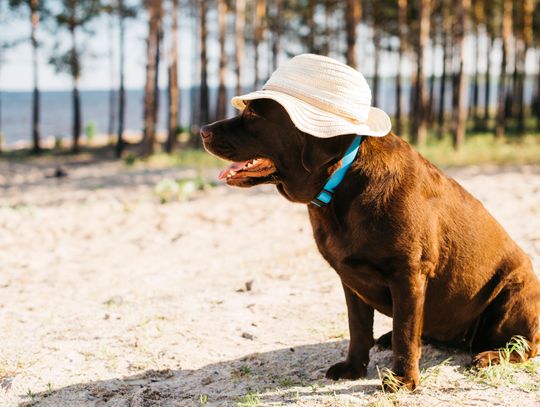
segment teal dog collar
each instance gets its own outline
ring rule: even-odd
[[[332,199],[335,188],[337,188],[344,178],[349,168],[358,154],[359,148],[365,136],[357,136],[351,144],[345,154],[338,169],[333,173],[324,186],[323,189],[311,202],[314,206],[321,207],[327,205]]]

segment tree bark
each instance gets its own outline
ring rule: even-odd
[[[34,154],[41,152],[40,133],[40,96],[38,70],[38,48],[37,31],[40,19],[39,6],[39,0],[31,0],[31,33],[32,55],[33,77],[33,82],[32,125],[32,138],[33,144],[32,151]]]
[[[356,45],[357,43],[357,37],[356,32],[361,16],[361,2],[358,0],[347,0],[346,3],[345,15],[346,29],[346,43],[347,41],[346,57],[347,65],[357,69],[357,61],[356,57],[357,49]]]
[[[272,71],[276,70],[278,65],[279,55],[281,50],[281,46],[280,42],[283,29],[283,24],[281,18],[282,0],[275,0],[275,13],[273,17],[274,21],[274,29],[272,33]]]
[[[158,77],[158,68],[156,64],[158,60],[160,31],[161,9],[161,0],[148,0],[147,6],[149,11],[149,29],[147,43],[147,59],[144,106],[144,132],[141,152],[142,156],[149,156],[154,152],[154,148],[156,133],[156,120],[157,122],[156,111],[157,104],[156,95],[156,85]]]
[[[453,127],[452,136],[453,146],[456,150],[462,147],[465,140],[468,97],[468,85],[467,76],[464,70],[465,59],[467,54],[465,48],[465,35],[469,30],[469,16],[471,5],[471,0],[461,0],[459,9],[462,25],[458,40],[459,54],[459,68],[457,80],[457,99],[456,103],[457,109],[454,110]]]
[[[244,50],[245,42],[244,38],[245,16],[245,0],[236,0],[236,12],[235,29],[236,61],[236,77],[237,81],[236,88],[236,94],[238,95],[242,94],[242,90],[241,75],[243,70]]]
[[[317,53],[315,45],[316,30],[316,26],[314,18],[315,9],[316,5],[316,0],[308,0],[308,4],[306,10],[306,17],[308,28],[307,45],[307,49],[309,53]]]
[[[492,72],[491,67],[491,55],[493,43],[493,39],[488,34],[486,55],[487,67],[486,67],[485,90],[484,111],[483,126],[483,130],[487,130],[489,125],[490,116],[491,82],[491,76]]]
[[[417,57],[417,68],[415,84],[415,90],[414,101],[415,107],[413,115],[413,125],[411,137],[413,143],[422,146],[426,144],[427,140],[427,129],[426,94],[424,80],[424,50],[427,44],[429,37],[430,28],[431,0],[421,0],[420,5],[420,18]]]
[[[502,5],[502,16],[501,25],[502,47],[501,70],[498,89],[498,100],[496,124],[495,134],[497,139],[500,140],[504,139],[506,119],[506,75],[506,67],[510,45],[510,39],[512,32],[512,0],[503,0]]]
[[[520,74],[519,96],[518,127],[518,132],[520,135],[524,133],[525,129],[525,121],[524,117],[525,103],[525,94],[524,89],[526,77],[525,66],[527,53],[532,44],[533,36],[533,20],[534,4],[533,0],[523,0],[523,45],[522,68]]]
[[[479,91],[479,72],[478,63],[474,64],[473,88],[473,92],[472,103],[470,109],[470,113],[472,118],[473,118],[475,129],[477,129],[478,119]],[[475,40],[475,60],[479,61],[480,57],[479,46],[479,31],[477,26]]]
[[[442,139],[446,130],[445,120],[446,116],[446,104],[447,84],[449,75],[452,71],[451,66],[451,50],[452,42],[451,38],[452,16],[451,9],[452,5],[451,0],[444,0],[442,6],[442,33],[443,63],[442,67],[443,69],[440,83],[439,98],[437,134],[438,139]]]
[[[218,16],[219,38],[220,51],[219,68],[219,79],[218,98],[216,114],[216,119],[219,120],[224,119],[226,115],[227,105],[226,85],[225,84],[226,76],[227,58],[225,42],[226,42],[226,25],[227,13],[228,13],[226,0],[218,0]]]
[[[71,23],[70,30],[72,41],[71,70],[72,68],[73,86],[72,94],[73,112],[72,143],[72,153],[79,153],[79,142],[81,131],[81,108],[80,103],[79,80],[80,75],[79,62],[80,64],[77,45],[76,30],[75,24]]]
[[[402,95],[402,82],[403,56],[407,47],[406,48],[407,25],[407,0],[398,0],[398,28],[399,38],[398,59],[398,63],[396,79],[396,133],[401,136],[403,131]]]
[[[260,80],[259,73],[259,45],[262,39],[264,30],[263,27],[263,21],[265,13],[265,0],[255,0],[254,31],[254,82],[253,86],[254,90],[258,89]]]
[[[108,46],[109,48],[108,52],[109,62],[109,73],[110,77],[109,80],[110,84],[109,95],[109,104],[108,108],[109,112],[108,123],[108,131],[107,136],[109,137],[114,134],[116,115],[114,81],[115,83],[114,60],[114,52],[113,43],[114,42],[110,41]],[[108,20],[108,24],[109,38],[112,38],[114,33],[113,17],[112,14],[107,16]]]
[[[172,21],[171,32],[171,38],[169,59],[168,74],[168,133],[167,137],[166,150],[169,154],[173,152],[175,147],[179,125],[179,98],[178,75],[178,49],[177,45],[178,27],[178,0],[172,0],[171,17]]]
[[[125,112],[125,15],[124,0],[118,0],[119,32],[119,73],[120,79],[118,99],[118,124],[117,141],[115,151],[115,156],[120,159],[124,146],[123,134],[124,130]]]
[[[372,91],[372,102],[373,106],[378,106],[379,100],[379,81],[380,77],[379,73],[380,51],[381,27],[378,26],[379,22],[378,21],[374,21],[373,35],[374,53],[373,57],[374,61],[374,71]]]
[[[201,43],[200,74],[200,81],[201,85],[200,96],[200,125],[205,124],[209,122],[209,98],[208,93],[207,70],[207,46],[206,42],[207,36],[207,28],[206,24],[207,14],[207,6],[206,1],[200,1],[200,19],[201,23],[200,32],[201,37],[200,39]]]

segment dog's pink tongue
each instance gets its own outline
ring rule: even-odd
[[[250,160],[245,160],[247,161],[239,162],[234,162],[228,167],[221,171],[218,177],[219,179],[223,179],[227,177],[227,176],[231,171],[235,171],[236,172],[242,169],[249,161]]]

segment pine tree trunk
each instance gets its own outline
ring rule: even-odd
[[[274,29],[272,33],[272,71],[276,70],[278,66],[279,55],[281,46],[280,44],[283,26],[281,21],[282,1],[284,0],[275,0],[275,12],[274,19],[275,23]]]
[[[201,85],[200,94],[200,125],[205,124],[209,122],[209,99],[208,92],[207,69],[207,46],[206,42],[207,36],[207,29],[206,25],[207,13],[207,8],[206,1],[200,1],[200,20],[201,24],[200,33],[201,37],[200,39],[201,43],[200,74],[200,81]]]
[[[307,15],[306,16],[308,27],[307,45],[307,49],[309,53],[317,53],[315,46],[316,26],[314,18],[316,2],[316,0],[308,0],[308,4],[306,10]]]
[[[245,16],[245,0],[236,0],[236,11],[235,32],[236,54],[236,77],[237,81],[236,88],[236,95],[242,95],[242,87],[241,76],[243,72],[244,48],[245,42],[244,38]]]
[[[470,109],[470,113],[473,119],[475,129],[478,129],[478,116],[479,94],[479,75],[478,62],[474,66],[473,93],[472,104]],[[479,31],[477,27],[476,31],[475,42],[475,60],[478,61],[480,60],[479,44]]]
[[[116,117],[115,104],[115,98],[114,83],[115,79],[114,64],[114,54],[113,43],[114,42],[110,41],[108,46],[109,48],[108,52],[109,62],[110,85],[109,94],[109,104],[108,109],[109,113],[108,122],[108,131],[107,136],[109,137],[114,134],[114,130]],[[109,38],[113,37],[114,30],[113,21],[113,15],[108,16],[109,21],[108,22]]]
[[[420,5],[420,18],[417,57],[417,69],[415,83],[415,88],[414,103],[415,107],[413,117],[413,125],[411,134],[411,138],[414,143],[420,146],[426,145],[427,139],[427,117],[426,100],[427,98],[424,81],[424,51],[429,38],[430,26],[431,0],[421,0]]]
[[[373,57],[374,61],[374,72],[372,88],[372,106],[378,106],[379,102],[379,84],[380,74],[379,70],[380,58],[380,40],[381,36],[380,27],[378,27],[378,23],[374,23],[373,39],[374,47],[374,53]]]
[[[120,159],[124,146],[123,136],[125,119],[125,17],[124,0],[118,0],[119,30],[119,73],[120,79],[118,99],[118,124],[117,141],[115,151],[115,156]]]
[[[39,0],[31,0],[31,34],[32,54],[33,76],[33,80],[34,88],[33,86],[32,121],[32,137],[33,143],[32,152],[37,153],[41,152],[40,137],[40,96],[38,76],[38,51],[37,30],[39,23],[40,16],[39,13]]]
[[[487,130],[489,126],[490,115],[491,93],[491,73],[492,75],[491,66],[492,66],[491,61],[491,55],[493,43],[493,39],[490,37],[488,37],[487,46],[487,52],[486,59],[487,63],[485,83],[485,93],[484,110],[483,129]]]
[[[522,69],[520,73],[519,90],[519,105],[520,107],[518,113],[518,133],[523,134],[525,130],[525,120],[524,116],[525,104],[525,94],[524,90],[526,78],[526,73],[525,68],[527,53],[532,44],[533,36],[533,24],[534,0],[523,0],[523,46],[524,46],[521,64]]]
[[[166,150],[169,154],[173,152],[175,147],[179,125],[179,98],[178,75],[178,49],[177,45],[178,27],[178,0],[172,0],[171,3],[172,7],[171,12],[172,23],[171,32],[171,38],[169,59],[168,74],[168,133],[167,137]]]
[[[71,71],[72,69],[73,87],[72,95],[73,111],[72,144],[72,153],[79,153],[79,140],[81,132],[81,110],[80,103],[79,80],[80,73],[79,64],[79,56],[77,47],[76,28],[73,23],[70,28],[72,42]]]
[[[218,17],[219,39],[220,50],[219,69],[219,79],[218,98],[216,114],[216,119],[219,120],[224,119],[226,115],[227,105],[226,84],[225,86],[226,75],[227,57],[225,44],[226,40],[226,20],[228,11],[227,8],[226,0],[218,0]]]
[[[361,2],[357,0],[347,0],[346,3],[345,17],[346,27],[346,40],[347,44],[346,55],[346,61],[348,65],[354,68],[357,68],[356,49],[357,37],[356,32],[361,16]]]
[[[150,156],[154,151],[154,146],[156,135],[156,110],[157,102],[156,97],[157,93],[156,86],[158,73],[156,64],[158,60],[159,47],[158,44],[160,36],[161,0],[149,0],[148,4],[149,12],[149,28],[147,44],[147,60],[145,88],[144,107],[144,132],[141,153],[144,156]]]
[[[534,107],[536,119],[536,126],[537,130],[540,130],[540,58],[539,58],[536,76],[536,91],[535,96],[536,94]],[[540,55],[539,49],[537,47],[537,55]]]
[[[506,119],[506,73],[508,54],[510,47],[510,39],[512,32],[512,0],[503,0],[502,5],[502,17],[501,24],[502,46],[501,72],[498,89],[498,97],[497,116],[495,134],[497,139],[500,140],[504,139]]]
[[[265,13],[265,0],[255,0],[254,31],[254,82],[253,86],[254,90],[258,89],[260,80],[259,73],[259,45],[262,39],[263,35],[263,21]]]
[[[459,53],[459,68],[457,80],[457,96],[456,105],[457,109],[454,110],[453,126],[452,137],[454,149],[458,149],[462,147],[465,140],[468,97],[468,89],[467,76],[464,70],[465,59],[467,54],[465,48],[465,35],[469,30],[469,15],[471,4],[471,0],[461,0],[460,5],[460,19],[462,22],[462,29],[459,35],[458,41]]]
[[[403,56],[407,47],[406,48],[407,25],[407,0],[398,0],[398,28],[399,38],[398,59],[398,63],[396,79],[396,131],[399,136],[402,136],[404,131],[402,107],[402,82]]]
[[[445,124],[446,110],[446,100],[448,76],[451,71],[450,62],[450,48],[451,44],[450,35],[452,22],[451,19],[452,14],[450,8],[451,8],[451,4],[450,0],[444,0],[442,6],[442,28],[441,26],[443,56],[442,65],[443,70],[440,81],[438,114],[437,123],[437,138],[442,139],[446,130]]]

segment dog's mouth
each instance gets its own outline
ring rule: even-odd
[[[256,158],[240,162],[234,162],[219,173],[219,179],[224,179],[229,185],[244,186],[248,186],[248,184],[267,182],[271,181],[277,170],[275,164],[270,159],[264,158]]]

